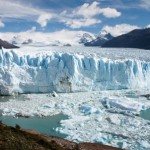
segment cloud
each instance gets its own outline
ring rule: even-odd
[[[87,3],[84,4],[73,11],[73,14],[83,16],[86,18],[87,17],[93,17],[98,15],[101,14],[106,17],[109,18],[115,18],[121,16],[121,12],[118,12],[116,9],[108,7],[106,8],[101,8],[99,5],[101,4],[95,1],[91,4],[91,5]]]
[[[99,11],[106,17],[109,18],[115,18],[121,16],[121,12],[118,12],[116,9],[107,7],[108,8],[104,8]]]
[[[48,22],[53,21],[64,23],[67,26],[71,28],[78,28],[90,26],[96,24],[101,23],[101,19],[98,16],[102,15],[106,17],[107,18],[115,18],[121,16],[121,12],[118,12],[116,9],[112,8],[102,8],[100,7],[100,3],[97,1],[92,2],[91,4],[89,3],[85,3],[82,5],[77,7],[72,10],[64,11],[62,13],[58,14],[58,10],[57,12],[53,9],[47,9],[35,7],[33,2],[31,3],[24,2],[21,0],[13,0],[13,2],[12,4],[12,0],[1,0],[0,3],[0,13],[1,17],[5,22],[14,19],[23,19],[27,21],[31,21],[36,22],[42,27],[43,27],[47,26]]]
[[[16,0],[12,3],[12,1],[10,0],[1,0],[0,3],[0,11],[1,17],[5,19],[5,20],[14,19],[21,19],[33,21],[37,22],[42,26],[40,27],[45,27],[47,25],[48,21],[50,21],[53,16],[53,14],[49,12],[47,12],[44,10],[42,10],[38,8],[34,8],[33,6],[22,3]]]
[[[31,5],[27,5],[27,2],[26,4],[19,2],[21,1],[15,0],[14,0],[13,4],[11,0],[1,0],[0,3],[0,13],[2,18],[6,20],[13,19],[23,19],[28,21],[28,20],[37,22],[38,23],[42,26],[40,27],[45,27],[47,25],[48,21],[50,21],[53,16],[53,14],[44,10],[37,8],[35,8]]]
[[[85,27],[97,24],[103,22],[97,17],[101,14],[106,17],[109,18],[115,18],[121,16],[121,13],[116,10],[117,9],[111,8],[101,8],[99,5],[101,4],[95,1],[93,3],[89,4],[90,3],[85,3],[82,5],[74,9],[73,11],[69,12],[65,10],[59,15],[63,18],[60,18],[60,22],[62,22],[64,23],[71,28],[78,28]]]
[[[40,10],[36,9],[33,7],[25,5],[22,3],[20,3],[16,0],[14,0],[12,3],[12,0],[1,0],[0,3],[0,13],[2,18],[8,18],[6,19],[12,18],[19,19],[17,18],[21,19],[19,18],[24,19],[34,19],[32,18],[39,15],[43,12]]]
[[[150,10],[150,0],[141,0],[140,6],[145,9]]]
[[[150,24],[148,25],[147,26],[146,28],[150,28]]]
[[[0,27],[4,27],[5,25],[0,19]]]
[[[47,25],[47,24],[53,17],[53,15],[49,13],[43,13],[45,14],[41,14],[38,19],[37,21],[41,26],[42,27],[48,26]]]
[[[32,32],[31,33],[36,31],[36,27],[34,25],[32,28],[26,31],[26,32],[30,32],[28,33]]]
[[[77,28],[89,26],[99,23],[101,23],[101,20],[99,20],[92,18],[86,18],[88,19],[85,18],[83,19],[74,19],[66,20],[65,23],[66,25],[72,28]]]
[[[85,15],[81,15],[78,13],[77,15],[75,12],[75,10],[74,10],[70,12],[69,12],[65,10],[65,11],[62,12],[59,17],[59,22],[62,22],[67,26],[74,29],[77,28],[86,27],[100,23],[101,23],[101,20],[94,17],[93,18],[93,14],[91,15],[87,15],[85,18]]]
[[[81,6],[75,9],[73,12],[74,15],[84,16],[85,18],[88,17],[92,17],[99,14],[100,8],[98,7],[99,3],[95,1],[90,5],[89,3],[85,3]]]
[[[141,28],[135,25],[125,24],[120,24],[113,26],[109,26],[107,25],[103,27],[101,31],[107,31],[107,32],[112,34],[114,36],[118,36],[129,32],[135,29],[137,29]]]

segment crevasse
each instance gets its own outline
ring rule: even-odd
[[[26,55],[18,55],[14,50],[10,51],[0,50],[0,95],[10,95],[16,93],[45,93],[53,91],[60,92],[75,92],[82,91],[101,90],[110,89],[114,90],[119,89],[126,89],[130,88],[139,89],[150,89],[150,62],[145,61],[137,59],[120,59],[114,60],[106,58],[90,57],[82,55],[75,54],[63,53],[54,52],[49,54],[35,54],[34,56]]]

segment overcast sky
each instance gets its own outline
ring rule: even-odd
[[[65,30],[70,31],[86,31],[94,33],[97,33],[102,30],[105,30],[111,33],[115,36],[125,33],[136,28],[145,28],[150,26],[150,0],[94,0],[96,1],[90,0],[0,0],[0,32],[23,32],[28,31],[37,32],[53,32]]]

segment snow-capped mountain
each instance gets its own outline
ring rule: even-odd
[[[34,41],[32,39],[28,39],[21,44],[30,44]]]
[[[105,30],[104,30],[100,31],[100,32],[97,37],[101,37],[103,39],[109,40],[113,38],[113,37],[110,33]]]
[[[101,46],[106,42],[112,39],[113,37],[111,34],[104,30],[102,31],[97,35],[95,39],[88,42],[84,43],[85,46]]]
[[[91,33],[82,31],[78,31],[74,32],[75,31],[69,31],[64,30],[60,31],[52,33],[33,32],[32,33],[28,32],[13,33],[8,35],[9,34],[2,34],[1,36],[5,39],[7,39],[10,43],[20,45],[18,46],[23,46],[27,45],[32,46],[55,46],[74,45],[82,45],[87,42],[89,42],[95,39],[95,36]]]
[[[30,39],[28,36],[16,35],[18,36],[14,36],[10,41],[12,44],[16,44],[22,46],[28,45],[31,46],[41,46],[39,47],[44,46],[60,46],[64,44],[62,43],[58,40],[49,40],[45,38],[41,37],[42,38],[35,38],[31,36]]]
[[[41,46],[39,47],[46,46],[57,46],[76,45],[95,46],[100,46],[107,41],[113,37],[108,33],[103,31],[96,36],[93,34],[89,32],[79,31],[73,32],[75,31],[70,31],[62,30],[62,31],[51,33],[33,32],[32,33],[28,32],[13,33],[9,34],[5,33],[2,33],[1,37],[4,39],[7,39],[7,41],[13,44],[15,44],[21,47],[22,46],[27,46],[25,45],[34,46]]]
[[[95,36],[88,33],[84,33],[79,42],[80,44],[84,44],[88,42],[93,41],[96,37]]]

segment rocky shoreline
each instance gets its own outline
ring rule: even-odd
[[[66,140],[61,138],[50,136],[43,134],[40,133],[36,131],[24,129],[21,129],[17,124],[15,128],[4,125],[5,124],[0,123],[0,149],[3,150],[11,150],[9,149],[18,150],[27,150],[25,149],[32,150],[116,150],[119,148],[116,148],[100,144],[92,143],[81,143],[77,144],[77,143]]]

